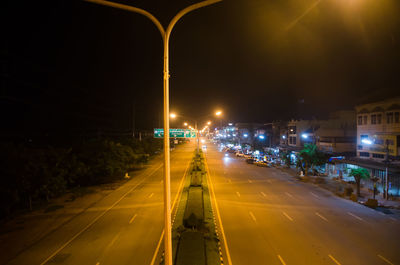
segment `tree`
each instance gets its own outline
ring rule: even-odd
[[[351,169],[351,171],[349,175],[350,176],[354,177],[356,183],[357,191],[357,196],[360,196],[360,185],[361,179],[366,179],[370,178],[370,174],[368,170],[364,168],[357,168],[355,169]]]
[[[289,168],[292,162],[291,159],[290,152],[286,151],[281,151],[280,153],[280,157],[283,162],[284,160],[285,165]]]
[[[305,174],[306,176],[308,173],[309,169],[313,169],[313,167],[317,166],[321,166],[327,162],[327,155],[318,150],[316,145],[312,144],[305,144],[304,148],[300,151],[299,155],[300,161],[304,164]]]

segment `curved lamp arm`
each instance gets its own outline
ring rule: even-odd
[[[163,39],[165,35],[165,30],[161,24],[152,14],[145,10],[131,6],[126,5],[113,2],[104,0],[84,0],[84,1],[93,3],[101,5],[107,6],[128,11],[138,13],[147,17],[154,23],[160,32],[162,36]]]

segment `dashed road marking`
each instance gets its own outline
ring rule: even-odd
[[[249,178],[248,181],[249,183],[253,183],[252,182]]]
[[[293,195],[289,194],[291,193],[286,192],[285,193],[288,197],[293,198]]]
[[[263,192],[261,192],[261,195],[265,197],[266,197],[266,194]]]
[[[151,198],[154,194],[155,193],[151,193],[148,197],[149,198]]]
[[[130,224],[134,221],[137,216],[137,214],[136,214],[130,219],[129,224]]]
[[[333,262],[335,262],[335,264],[340,265],[341,265],[333,256],[329,254],[328,257],[330,257]]]
[[[254,222],[256,222],[257,221],[253,213],[250,211],[249,213]]]
[[[102,212],[96,217],[88,224],[60,247],[42,262],[40,265],[44,265],[45,264],[49,261],[67,246],[78,237],[88,229],[102,217],[113,208],[121,201],[130,193],[136,189],[137,187],[161,168],[162,164],[161,164],[154,169],[150,172],[125,193],[116,201],[109,207],[106,210]]]
[[[387,263],[391,265],[395,265],[394,264],[384,257],[378,254],[377,256],[381,259]]]
[[[286,265],[285,261],[283,259],[280,255],[276,255],[278,256],[278,258],[283,265]]]
[[[360,217],[350,212],[347,212],[348,214],[357,219],[361,221],[362,221],[364,220]]]
[[[239,192],[236,192],[237,196],[240,197],[241,196]]]
[[[384,216],[386,215],[382,212],[377,212],[380,214]]]
[[[327,219],[323,216],[317,212],[315,212],[316,215],[322,219],[328,222],[328,219]]]
[[[291,221],[293,221],[293,219],[286,213],[282,211],[283,215],[284,215]]]
[[[318,198],[320,197],[312,192],[310,192],[311,195],[317,198]]]

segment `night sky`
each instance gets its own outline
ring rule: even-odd
[[[223,109],[225,121],[240,122],[268,122],[279,119],[325,117],[331,111],[353,108],[355,104],[400,94],[400,0],[226,0],[214,5],[200,9],[183,17],[173,30],[170,45],[170,76],[171,110],[183,115],[198,117],[213,113],[217,109]],[[81,1],[54,1],[9,1],[7,8],[2,8],[3,40],[1,44],[2,72],[1,108],[2,130],[28,130],[91,129],[95,128],[123,130],[132,128],[132,116],[135,116],[135,129],[149,129],[159,126],[162,112],[162,40],[157,28],[145,16]],[[173,16],[184,7],[199,1],[185,0],[171,1],[132,0],[120,2],[148,10],[166,26]]]

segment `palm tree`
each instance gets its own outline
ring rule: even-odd
[[[354,177],[356,183],[357,191],[357,196],[361,196],[360,191],[360,185],[361,179],[366,179],[370,178],[370,174],[368,170],[364,168],[358,168],[354,169],[351,169],[351,171],[349,175],[350,176]]]

